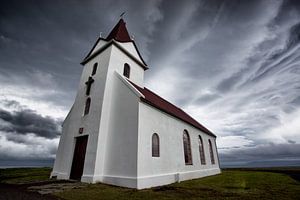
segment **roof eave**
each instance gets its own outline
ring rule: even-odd
[[[217,136],[211,132],[211,131],[204,127],[204,129],[202,129],[185,120],[182,119],[172,113],[160,108],[160,107],[157,106],[146,99],[141,97],[141,99],[140,97],[141,101],[151,106],[156,108],[157,109],[174,117],[180,120],[185,122],[186,123],[203,132],[206,133],[206,134],[216,138]]]
[[[121,42],[114,39],[110,40],[109,41],[103,38],[99,38],[93,48],[90,52],[83,60],[80,64],[83,65],[85,64],[93,58],[102,52],[112,44],[116,46],[119,49],[133,60],[140,66],[145,70],[149,69],[147,66],[147,65],[142,58],[136,46],[134,41],[132,41],[134,45],[137,50],[139,56],[141,60],[140,62],[135,56],[134,56],[124,48],[116,42]],[[90,53],[93,51],[97,44],[100,40],[108,41],[109,42],[92,54]]]

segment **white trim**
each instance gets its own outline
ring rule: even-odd
[[[131,59],[143,68],[144,68],[144,70],[148,69],[146,64],[144,64],[142,58],[137,58],[137,57],[133,55],[119,44],[118,45],[118,41],[117,41],[113,39],[112,38],[109,42],[108,40],[107,43],[93,53],[91,53],[88,57],[84,58],[84,60],[80,63],[84,65],[86,63],[90,61],[91,58],[95,56],[99,53],[103,51],[111,45],[114,45],[126,54],[128,54]],[[137,52],[139,51],[136,48]],[[133,43],[132,41],[131,43]]]
[[[73,109],[74,103],[76,102],[74,102],[71,107],[70,110],[64,120],[61,126],[63,127],[65,123],[65,121],[69,118],[71,113]]]
[[[137,52],[139,57],[137,57],[128,51],[128,50],[119,44],[122,43],[116,40],[112,39],[112,44],[113,44],[121,50],[125,52],[137,60],[135,61],[140,65],[144,67],[146,67],[146,65],[142,62],[144,62],[142,58],[140,56],[138,52],[138,50],[134,44],[132,40],[132,42],[122,42],[125,43],[132,43],[134,47]]]

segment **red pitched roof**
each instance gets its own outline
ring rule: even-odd
[[[131,84],[140,92],[145,96],[145,98],[141,98],[142,101],[152,106],[169,114],[185,122],[206,133],[211,136],[216,137],[213,133],[206,128],[190,116],[181,109],[172,104],[164,99],[153,92],[146,88],[142,88],[138,86],[130,81]]]
[[[132,41],[127,30],[126,25],[126,24],[122,18],[121,18],[114,28],[112,30],[108,36],[107,36],[106,40],[109,40],[114,39],[121,42],[130,42]]]
[[[119,21],[112,30],[106,38],[101,38],[100,36],[92,48],[87,55],[80,64],[84,64],[97,55],[102,51],[98,51],[96,51],[92,56],[92,53],[95,48],[99,42],[100,40],[109,41],[111,42],[109,43],[113,43],[112,39],[119,42],[132,42],[137,52],[139,57],[142,62],[142,65],[141,65],[144,70],[147,70],[148,68],[146,63],[142,57],[140,53],[134,40],[131,39],[127,30],[126,25],[126,24],[123,19],[120,19]],[[125,53],[128,53],[122,48],[119,49]],[[103,48],[99,50],[101,50],[103,51],[104,50]],[[116,42],[115,45],[117,45]],[[135,57],[132,58],[135,59]]]

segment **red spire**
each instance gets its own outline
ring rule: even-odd
[[[114,28],[112,30],[109,35],[108,35],[106,39],[109,40],[114,39],[121,42],[130,42],[132,41],[126,28],[126,24],[122,18],[121,18]]]

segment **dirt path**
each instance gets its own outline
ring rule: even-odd
[[[0,184],[0,200],[56,200],[60,199],[49,194],[43,195],[35,191],[31,191],[27,190],[27,187],[22,185],[3,184]]]
[[[56,192],[60,192],[64,190],[67,190],[77,188],[86,187],[87,184],[71,181],[42,181],[44,182],[40,182],[25,184],[6,184],[0,183],[0,200],[57,200],[61,199],[57,197],[52,195],[52,193]]]

